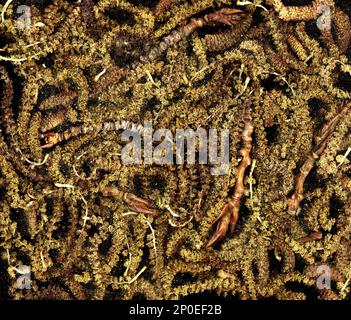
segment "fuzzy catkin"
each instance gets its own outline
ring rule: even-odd
[[[158,7],[126,1],[100,0],[74,4],[68,1],[54,1],[44,8],[32,6],[34,24],[29,32],[19,30],[14,19],[14,4],[10,5],[0,26],[0,33],[7,36],[0,52],[1,117],[0,122],[0,253],[9,281],[5,286],[6,294],[15,299],[45,299],[57,297],[64,299],[179,299],[193,294],[208,293],[243,299],[324,299],[347,298],[350,291],[347,282],[350,276],[350,154],[350,111],[339,113],[350,101],[350,57],[346,55],[350,46],[350,17],[330,0],[315,0],[306,6],[290,6],[274,0],[237,6],[229,1],[161,1]],[[121,140],[121,131],[128,129],[143,134],[146,120],[152,121],[154,129],[169,129],[175,139],[177,129],[229,129],[230,143],[228,172],[224,175],[212,175],[213,164],[124,164],[121,155],[126,142]],[[234,195],[238,199],[235,213],[238,218],[233,235],[226,234],[211,248],[205,248],[215,231],[221,210]],[[330,5],[334,16],[330,33],[312,34],[309,23],[319,17],[315,10],[317,5]],[[15,290],[16,266],[29,263],[33,274],[32,290]],[[332,271],[333,287],[329,292],[317,290],[315,286],[319,265],[328,265]],[[243,18],[235,25],[225,26],[219,11],[229,7],[244,10]],[[299,197],[297,216],[289,215],[289,199],[293,196],[297,181],[304,186],[296,192]],[[247,142],[249,123],[254,129],[250,142],[250,152],[243,157],[240,151]],[[329,140],[323,149],[314,150],[319,138]],[[303,164],[315,152],[320,153],[318,159],[308,162],[309,172]],[[220,19],[204,26],[209,13]],[[55,137],[60,139],[46,148],[42,146]],[[149,205],[158,213],[150,216]]]

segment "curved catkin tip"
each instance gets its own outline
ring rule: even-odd
[[[306,50],[301,43],[293,34],[289,34],[287,37],[287,42],[288,40],[289,45],[292,50],[297,56],[301,61],[306,61],[308,58],[308,54]]]
[[[344,53],[349,48],[351,41],[351,24],[350,17],[344,12],[341,9],[337,8],[336,9],[332,17],[333,18],[332,22],[335,29],[336,39],[337,44],[339,48],[340,52]]]
[[[160,0],[155,9],[155,15],[158,16],[162,15],[165,11],[171,9],[171,7],[178,1],[176,0]]]
[[[212,34],[208,34],[204,37],[203,42],[206,49],[212,52],[223,51],[235,45],[241,41],[244,38],[252,23],[252,15],[248,14],[243,17],[239,16],[238,18],[239,20],[236,24],[221,32]]]
[[[46,111],[43,116],[41,122],[40,126],[40,130],[41,132],[45,132],[50,130],[62,124],[66,119],[66,112],[64,108],[58,108],[58,109]]]
[[[5,67],[0,65],[0,82],[3,82],[3,92],[1,92],[1,117],[2,117],[1,121],[4,125],[5,132],[6,132],[10,139],[13,147],[15,146],[15,140],[13,136],[17,129],[16,128],[17,126],[15,120],[14,114],[12,109],[12,105],[14,98],[14,86],[12,80],[11,80],[8,72]]]
[[[278,14],[280,19],[287,21],[307,21],[317,19],[320,15],[322,10],[326,10],[325,8],[334,8],[334,0],[313,0],[310,4],[302,5],[303,6],[285,5],[283,0],[268,0],[269,4],[273,5],[274,9]]]

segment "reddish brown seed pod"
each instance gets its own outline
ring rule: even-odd
[[[122,200],[133,210],[139,213],[141,213],[154,217],[158,215],[158,211],[155,208],[150,202],[145,200],[138,197],[133,194],[124,192],[121,191],[116,188],[110,187],[106,187],[102,189],[102,192],[104,196],[110,196],[117,200]]]
[[[252,135],[254,128],[251,122],[251,118],[249,114],[246,114],[244,121],[244,129],[242,133],[242,142],[243,144],[239,152],[241,153],[242,159],[239,166],[237,170],[237,178],[235,186],[235,191],[228,203],[222,208],[221,213],[215,221],[218,221],[217,228],[213,236],[208,242],[206,247],[208,248],[212,246],[225,236],[227,232],[229,226],[230,234],[233,234],[236,224],[238,220],[240,207],[241,203],[241,199],[243,195],[245,190],[244,181],[245,176],[245,172],[248,166],[251,165],[251,157],[250,155],[252,147]]]

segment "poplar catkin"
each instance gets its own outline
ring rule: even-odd
[[[332,0],[315,0],[306,5],[289,5],[287,1],[232,1],[220,0],[188,1],[162,0],[156,3],[108,0],[85,0],[78,3],[67,1],[29,1],[33,18],[28,30],[17,28],[15,0],[6,7],[1,4],[0,93],[0,251],[5,281],[0,293],[12,299],[177,299],[196,294],[214,294],[242,299],[348,299],[350,291],[350,234],[351,228],[350,207],[351,171],[349,129],[351,125],[350,60],[350,19],[348,6]],[[210,129],[216,129],[219,137],[223,130],[229,129],[229,163],[222,167],[215,163],[199,163],[200,142],[195,144],[195,163],[171,163],[124,163],[123,151],[128,144],[120,135],[127,130],[144,138],[146,121],[152,121],[154,130],[167,129],[167,136],[152,144],[153,148],[171,139],[173,153],[178,129],[201,129],[209,136]],[[331,29],[316,33],[311,26],[320,16],[319,6],[329,6],[332,14]],[[21,264],[31,267],[31,290],[16,290],[16,280]],[[332,290],[320,290],[315,286],[321,264],[331,270]],[[213,174],[219,168],[223,169],[224,175]],[[190,153],[190,146],[185,147],[185,157]],[[222,145],[217,139],[218,157]],[[146,152],[143,144],[141,151],[142,160]]]

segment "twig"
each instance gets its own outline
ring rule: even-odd
[[[155,257],[157,257],[156,239],[154,230],[151,224],[144,215],[144,218],[150,229],[152,233],[153,241],[153,245],[155,253]],[[156,262],[157,264],[157,259],[155,260]]]
[[[117,285],[121,285],[126,284],[130,285],[131,284],[138,279],[138,277],[148,268],[145,266],[135,275],[134,279],[133,277],[130,281],[127,281],[117,282]]]
[[[13,1],[14,0],[7,0],[7,1],[4,5],[2,9],[1,16],[1,22],[4,22],[5,18],[5,13],[9,6]]]
[[[68,184],[54,183],[55,186],[59,188],[64,188],[73,189],[76,187],[72,186],[74,185]]]
[[[302,244],[308,242],[322,239],[322,235],[323,236],[321,232],[315,231],[317,232],[312,232],[312,233],[308,235],[298,239],[297,241]]]
[[[315,139],[315,144],[304,163],[300,168],[300,172],[296,180],[295,191],[288,201],[288,212],[293,215],[297,215],[299,211],[299,207],[300,203],[304,198],[303,191],[304,184],[306,179],[308,175],[312,169],[316,161],[324,151],[327,145],[329,139],[334,130],[342,117],[345,116],[351,107],[351,100],[338,112],[338,114],[326,123],[324,125],[320,131]]]
[[[40,255],[43,268],[44,272],[45,271],[47,270],[47,266],[44,259],[43,253],[41,250]]]
[[[167,204],[164,208],[166,209],[170,212],[173,217],[179,218],[181,216],[177,214],[171,209],[172,208],[168,205]]]
[[[138,215],[138,213],[133,211],[129,211],[122,214],[123,217],[131,215]]]
[[[14,62],[22,62],[28,60],[30,58],[31,58],[35,57],[39,55],[39,53],[37,54],[35,54],[29,57],[21,58],[16,58],[8,57],[0,56],[0,60]]]
[[[339,164],[338,167],[340,167],[346,160],[348,156],[351,152],[351,147],[349,147],[341,159]]]
[[[94,77],[94,82],[97,82],[100,78],[106,71],[105,67],[101,72]]]
[[[170,218],[168,221],[171,226],[174,227],[180,228],[183,227],[192,221],[193,217],[192,215],[190,218],[191,219],[189,219],[183,223],[181,224],[175,224]]]
[[[235,3],[239,6],[255,5],[253,6],[258,7],[262,9],[267,12],[268,12],[268,9],[263,6],[264,5],[254,4],[253,2],[247,1],[243,1],[237,0],[237,3]]]
[[[253,208],[253,189],[252,185],[253,179],[252,175],[256,165],[256,159],[254,159],[252,163],[252,165],[250,171],[249,177],[248,181],[249,180],[250,196],[251,205]]]
[[[83,217],[83,228],[85,227],[87,220],[91,220],[90,216],[89,218],[88,215],[88,206],[87,202],[83,196],[81,196],[81,198],[85,205],[85,215]]]
[[[24,160],[30,164],[31,164],[31,168],[33,168],[37,166],[40,166],[46,163],[47,159],[49,158],[49,154],[46,154],[43,160],[39,162],[34,162],[26,158]]]
[[[129,259],[128,263],[129,262],[127,267],[123,275],[125,278],[128,274],[128,272],[130,268],[132,261],[132,254],[130,252],[130,248],[127,236],[126,238],[127,245],[128,251]]]
[[[240,154],[242,155],[242,159],[238,168],[237,173],[237,178],[235,186],[235,190],[233,195],[228,203],[222,208],[221,213],[215,222],[218,221],[217,228],[214,234],[207,244],[207,248],[211,247],[214,244],[224,237],[227,232],[229,225],[230,229],[230,234],[233,234],[239,215],[240,206],[242,197],[244,193],[244,178],[246,169],[251,163],[251,157],[250,155],[252,147],[252,135],[254,128],[251,122],[251,115],[246,116],[244,129],[242,135],[243,146],[240,150]]]
[[[116,188],[112,187],[105,187],[101,190],[104,196],[110,196],[117,200],[121,200],[123,201],[135,212],[141,213],[154,217],[158,215],[158,212],[151,203],[146,200],[140,198],[133,194],[121,191]]]

